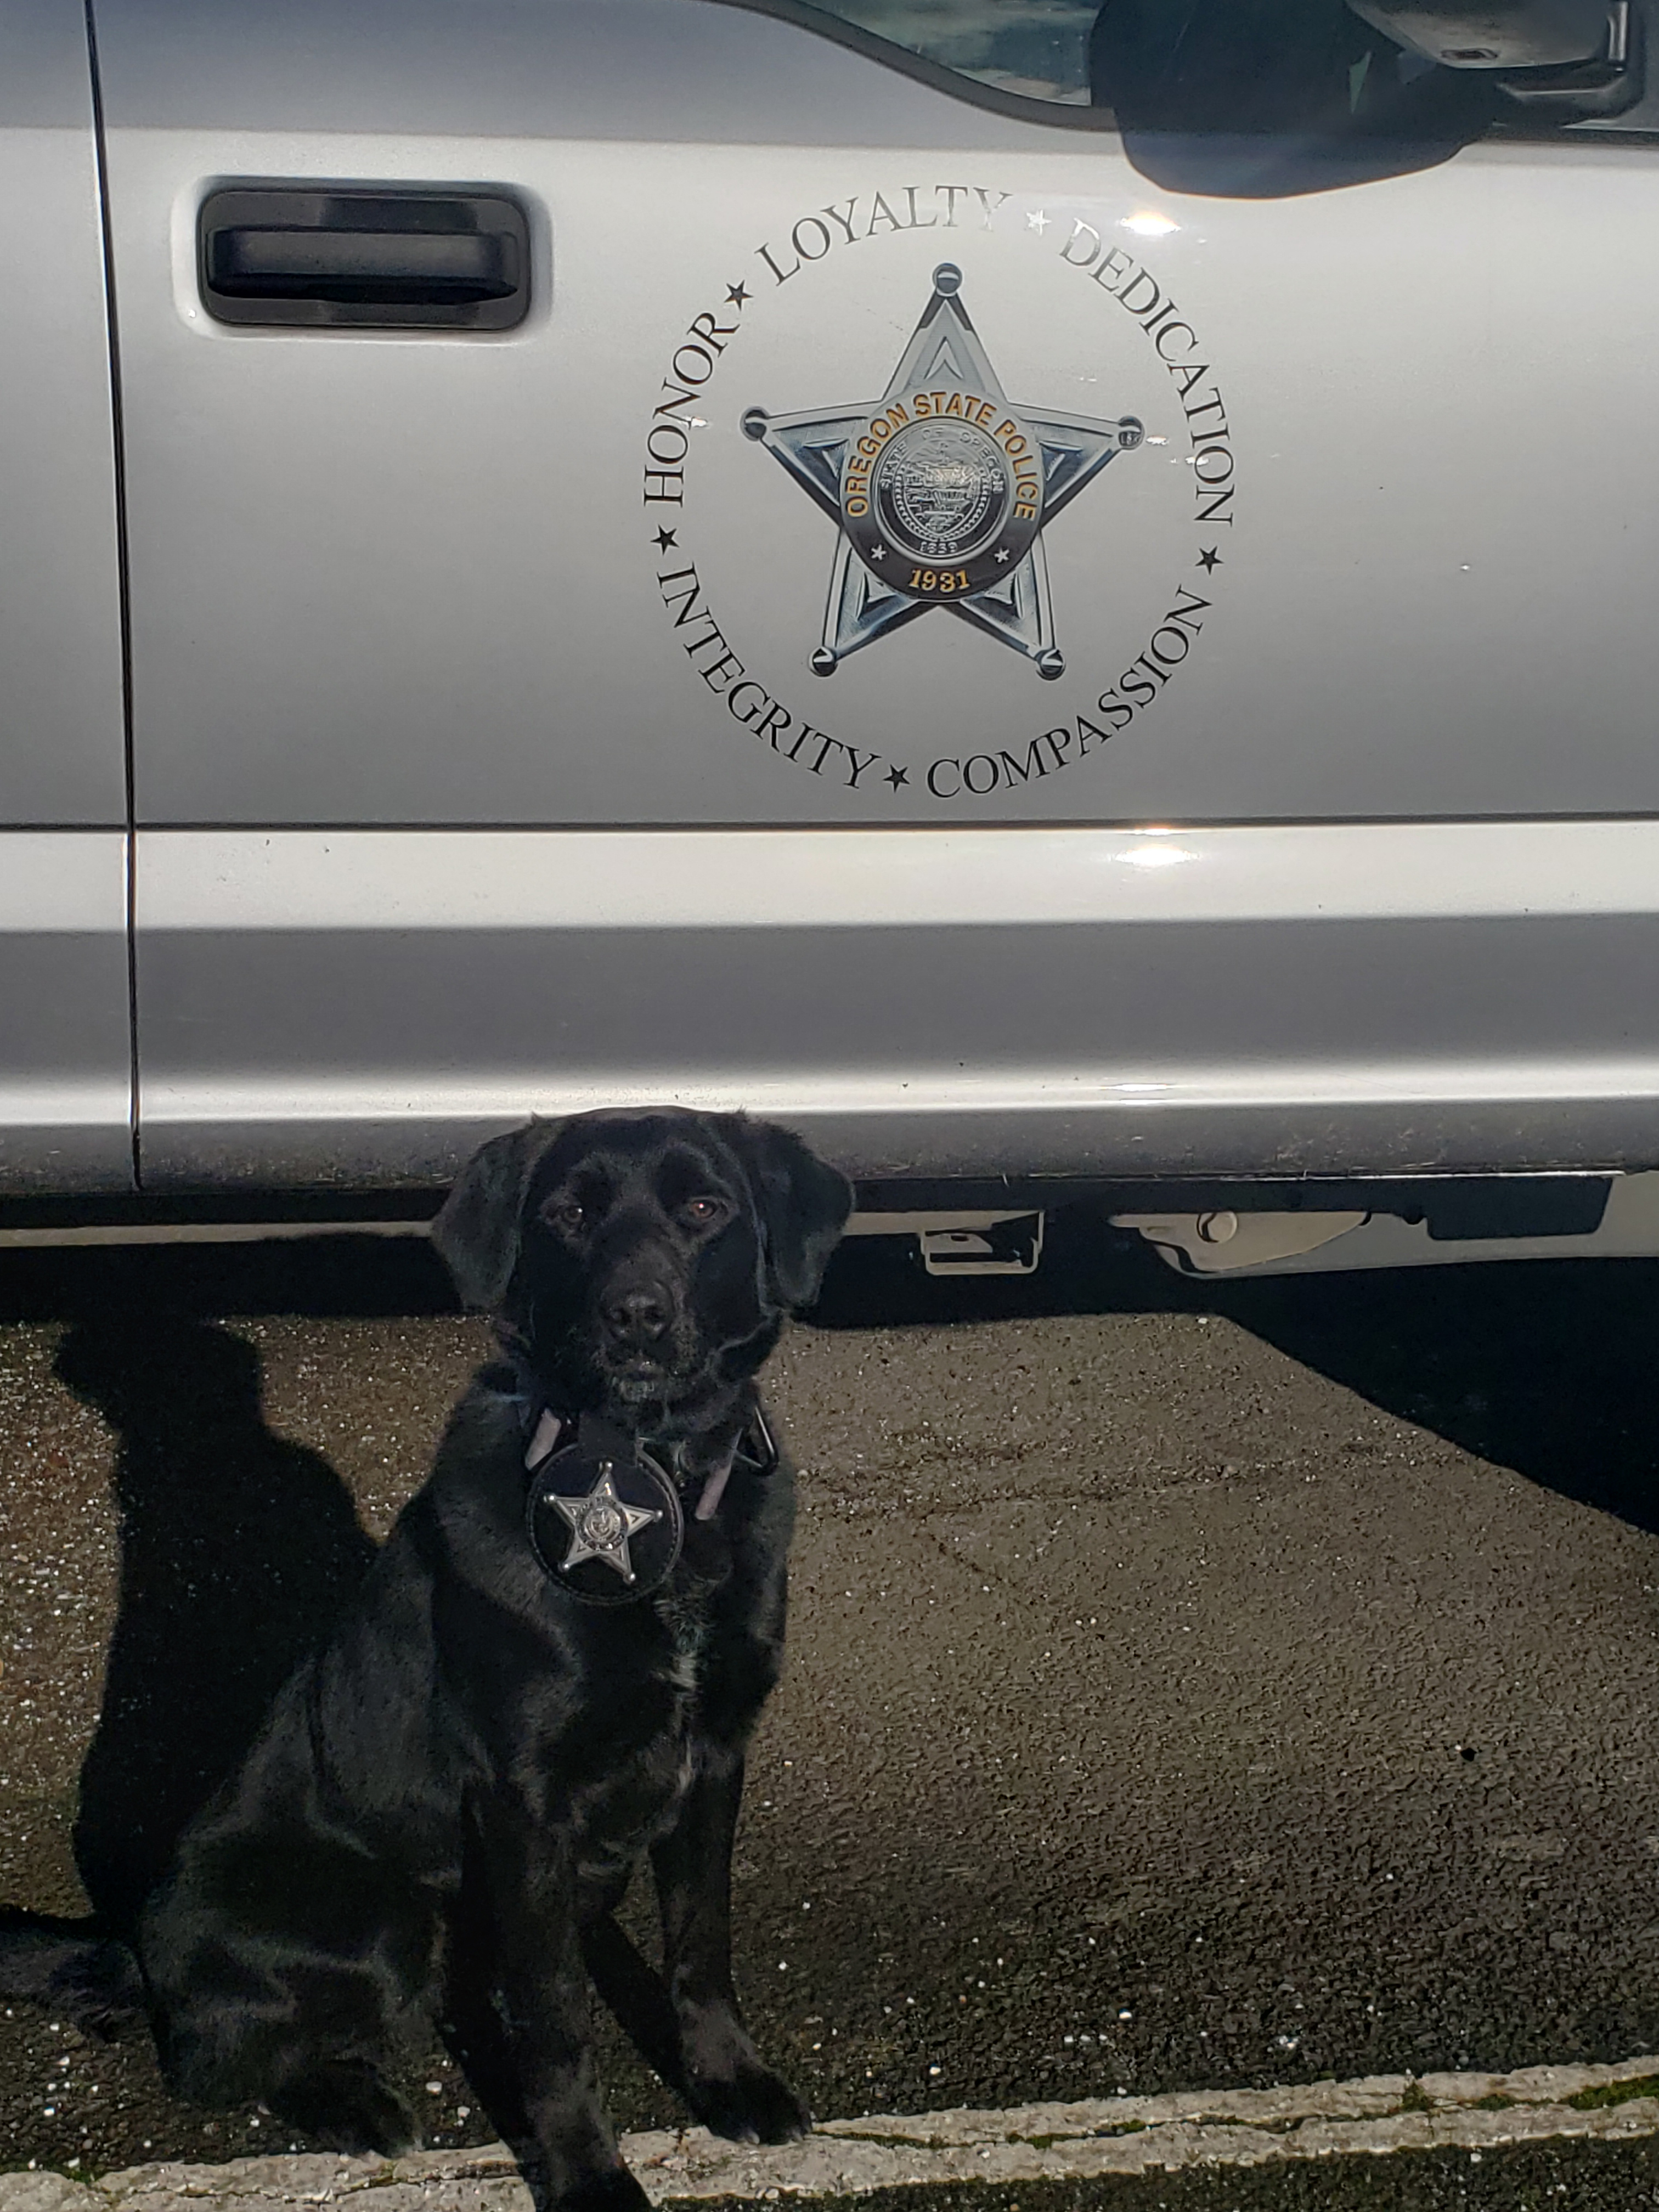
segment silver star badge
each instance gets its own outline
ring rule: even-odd
[[[586,1496],[571,1499],[556,1494],[550,1500],[572,1531],[570,1546],[560,1565],[562,1571],[595,1558],[617,1571],[627,1583],[635,1580],[628,1540],[641,1530],[664,1517],[660,1511],[635,1507],[618,1496],[614,1486],[614,1462],[602,1461],[598,1481]]]
[[[933,270],[932,295],[885,392],[878,400],[775,417],[753,406],[741,418],[745,435],[765,445],[839,529],[821,643],[810,658],[814,672],[827,676],[849,654],[939,605],[1031,659],[1045,679],[1062,675],[1066,661],[1055,641],[1042,530],[1116,455],[1141,445],[1145,428],[1135,416],[1102,420],[1014,406],[1006,397],[960,298],[961,270],[947,262]]]

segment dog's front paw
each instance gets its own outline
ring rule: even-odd
[[[696,2116],[715,2135],[732,2140],[776,2144],[798,2139],[811,2131],[811,2116],[803,2103],[780,2077],[757,2063],[743,2067],[729,2079],[693,2079],[688,2098]]]
[[[274,2114],[325,2147],[353,2154],[377,2154],[392,2157],[414,2147],[419,2137],[411,2111],[374,2065],[364,2060],[341,2059],[325,2063],[291,2080],[270,2099]]]

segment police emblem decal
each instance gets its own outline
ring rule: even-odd
[[[919,183],[864,190],[801,212],[706,289],[652,371],[635,514],[669,650],[693,679],[692,710],[860,810],[901,813],[1034,795],[1164,715],[1170,690],[1213,713],[1213,682],[1186,672],[1212,654],[1210,632],[1233,587],[1238,473],[1233,431],[1214,356],[1170,283],[1170,246],[1154,266],[1115,234],[1176,236],[1182,224],[1119,208],[1107,191],[1083,213],[989,185]],[[837,388],[878,395],[785,413],[773,399],[813,398]],[[842,374],[830,364],[844,337],[865,367]],[[841,682],[788,687],[785,665]]]
[[[1014,406],[1006,398],[961,298],[962,270],[948,261],[933,270],[932,295],[881,398],[848,407],[775,416],[752,405],[741,418],[746,436],[765,445],[839,529],[820,643],[811,657],[813,672],[827,677],[849,654],[940,605],[1030,659],[1044,678],[1060,678],[1066,665],[1056,640],[1042,530],[1115,458],[1141,445],[1144,426],[1133,415],[1107,420]]]

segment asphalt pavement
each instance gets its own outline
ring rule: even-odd
[[[1622,2059],[1659,2050],[1659,1430],[1650,1383],[1659,1267],[1632,1261],[1188,1285],[1094,1222],[1060,1223],[1033,1280],[934,1284],[885,1244],[845,1246],[817,1316],[785,1340],[771,1391],[803,1468],[787,1674],[756,1746],[737,1868],[739,1979],[756,2033],[821,2115],[883,2113]],[[142,1888],[198,1771],[246,1732],[270,1684],[338,1600],[424,1468],[446,1410],[486,1346],[422,1248],[333,1240],[297,1248],[0,1255],[0,1899],[68,1912]],[[1283,2168],[980,2192],[984,2212],[1363,2205],[1659,2205],[1659,2162],[1641,2142],[1424,2153]],[[167,2100],[143,2042],[105,2047],[19,2005],[0,2021],[0,2166],[92,2174],[161,2157],[214,2160],[286,2148],[258,2112],[210,2117]],[[417,2051],[410,2071],[435,2147],[482,2141],[483,2121],[448,2062]],[[613,2037],[604,2065],[619,2125],[673,2126],[674,2103]]]

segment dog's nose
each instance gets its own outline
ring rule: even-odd
[[[668,1327],[670,1316],[665,1295],[655,1287],[641,1287],[615,1294],[605,1307],[605,1320],[617,1335],[642,1340],[661,1335]]]

